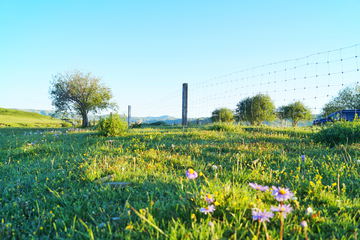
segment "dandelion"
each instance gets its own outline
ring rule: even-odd
[[[214,199],[212,195],[210,194],[206,194],[205,197],[205,199],[208,203],[209,204],[215,201],[214,200]]]
[[[277,208],[272,206],[271,207],[271,211],[276,212],[282,212],[284,219],[286,219],[286,215],[290,213],[293,209],[290,205],[291,204],[286,205],[282,205],[282,207],[279,203],[279,206]]]
[[[196,171],[195,171],[191,168],[189,168],[186,173],[186,176],[190,179],[194,179],[198,177],[198,175]]]
[[[204,208],[200,208],[200,212],[204,213],[206,216],[207,213],[211,213],[215,211],[215,206],[213,205],[209,205],[208,207]]]
[[[285,201],[290,199],[294,196],[293,192],[292,194],[288,188],[278,188],[274,186],[272,188],[273,190],[272,194],[277,201]]]
[[[265,191],[269,189],[269,187],[267,186],[263,186],[259,185],[255,182],[256,183],[249,183],[250,187],[251,187],[256,190],[262,191],[266,192]]]

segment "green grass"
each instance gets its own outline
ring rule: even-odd
[[[36,113],[26,112],[17,110],[0,108],[0,126],[23,127],[60,127],[62,123],[62,121],[57,119],[46,116]]]
[[[160,127],[132,129],[122,137],[110,138],[101,137],[95,132],[90,130],[72,131],[57,133],[41,129],[0,128],[0,221],[0,239],[192,239],[252,239],[257,235],[258,223],[252,220],[252,208],[268,209],[279,204],[269,192],[258,194],[248,185],[251,181],[262,185],[288,187],[298,199],[286,201],[295,209],[285,219],[284,239],[304,239],[304,232],[300,225],[301,220],[307,220],[309,239],[355,239],[359,225],[360,212],[358,151],[360,144],[339,145],[332,148],[310,140],[312,128],[299,128],[241,127],[236,131],[216,131],[205,128]],[[114,181],[132,182],[131,186],[121,189],[113,189],[94,181],[111,174],[116,174]],[[268,233],[272,239],[279,239],[280,217],[277,213],[267,226]],[[203,197],[209,192],[216,200],[216,210],[210,215],[202,214],[198,209],[208,206]],[[185,174],[188,168],[194,168],[201,176],[194,180],[188,180]],[[315,211],[312,216],[304,214],[309,206]],[[265,239],[265,232],[261,226],[259,239]],[[306,161],[302,162],[301,155],[306,155]],[[209,221],[215,224],[209,227]]]

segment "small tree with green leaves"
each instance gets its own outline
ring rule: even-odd
[[[283,106],[278,107],[276,110],[276,117],[279,118],[279,119],[281,123],[282,128],[283,126],[284,120],[287,118],[285,114],[285,110],[286,106],[283,105]]]
[[[50,96],[53,105],[55,106],[56,114],[74,113],[82,117],[82,127],[88,127],[88,115],[90,112],[97,113],[103,110],[110,109],[116,109],[118,105],[114,102],[111,102],[113,96],[110,88],[107,87],[102,83],[101,78],[94,77],[89,73],[84,73],[77,70],[71,71],[73,72],[60,73],[54,76],[49,90]]]
[[[236,121],[247,121],[251,123],[251,125],[261,125],[265,121],[273,121],[275,118],[275,106],[269,95],[260,93],[255,96],[246,98],[241,101],[237,104],[236,113]]]
[[[291,120],[292,122],[292,126],[295,127],[296,127],[298,122],[301,120],[307,120],[311,118],[311,110],[301,102],[299,101],[297,101],[293,103],[288,104],[290,105],[285,106],[285,114],[284,114],[286,118]]]
[[[338,96],[334,97],[327,103],[326,103],[322,109],[321,114],[322,117],[325,117],[329,115],[334,112],[342,110],[351,109],[359,109],[360,103],[360,88],[357,86],[353,87],[347,87],[339,91]]]
[[[211,119],[210,117],[211,122],[220,122],[218,121],[225,122],[230,122],[234,120],[234,113],[231,109],[225,108],[221,108],[213,111],[212,114]]]

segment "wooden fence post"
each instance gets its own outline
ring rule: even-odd
[[[187,126],[187,116],[188,100],[188,85],[187,83],[183,83],[182,100],[182,125],[183,127]]]

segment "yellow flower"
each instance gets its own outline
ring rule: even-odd
[[[133,228],[132,224],[128,224],[130,225],[126,226],[126,229],[129,230],[133,229]]]
[[[333,187],[337,185],[337,183],[332,183],[332,185]]]

